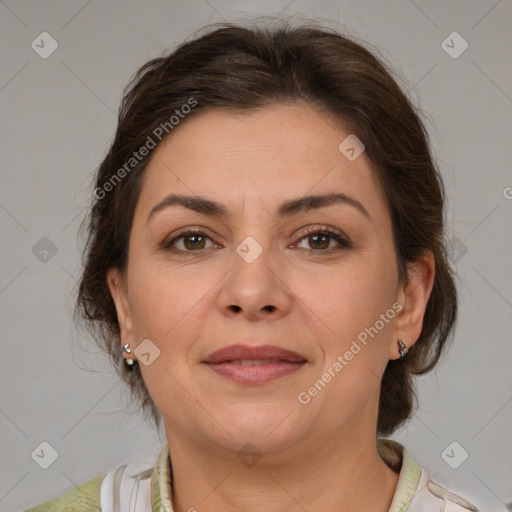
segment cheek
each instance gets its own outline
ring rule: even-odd
[[[396,312],[392,307],[394,302],[394,280],[383,277],[378,264],[372,267],[369,263],[363,271],[340,272],[327,280],[315,283],[323,286],[317,287],[305,282],[303,292],[305,297],[313,298],[307,304],[314,314],[308,313],[320,355],[317,378],[321,381],[318,385],[321,389],[325,382],[326,393],[322,392],[320,402],[338,404],[342,410],[363,410],[378,399],[380,378],[388,359],[390,337]],[[342,414],[338,408],[332,408],[333,420]],[[309,384],[315,386],[315,380]]]
[[[218,280],[211,272],[207,274],[199,272],[170,270],[169,265],[146,260],[145,263],[133,261],[133,268],[138,269],[131,274],[130,289],[130,303],[133,319],[133,327],[135,336],[138,341],[149,338],[159,347],[162,353],[179,350],[184,348],[188,339],[192,339],[200,329],[201,319],[205,319],[205,309],[211,300],[210,292]]]
[[[367,254],[358,261],[333,267],[326,273],[297,273],[294,282],[291,287],[299,300],[298,305],[304,304],[304,312],[311,311],[308,316],[317,323],[323,327],[324,334],[328,334],[327,338],[346,341],[373,324],[392,306],[394,300],[396,284],[393,269],[388,266],[384,266],[374,254]]]
[[[395,284],[392,270],[384,273],[376,258],[367,258],[364,267],[352,267],[350,271],[340,272],[328,280],[322,281],[321,294],[316,287],[305,287],[304,296],[315,297],[315,304],[310,303],[316,314],[310,318],[321,318],[321,321],[315,320],[318,327],[324,330],[315,339],[322,354],[317,376],[326,386],[327,391],[320,400],[331,401],[349,410],[367,407],[369,398],[377,399],[381,375],[387,363],[389,351],[389,344],[396,312],[393,308]]]

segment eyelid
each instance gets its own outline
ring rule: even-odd
[[[297,236],[303,237],[308,235],[308,234],[320,232],[325,232],[335,234],[348,239],[348,237],[341,231],[324,224],[318,224],[314,225],[307,226],[301,230]]]

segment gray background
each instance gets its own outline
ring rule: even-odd
[[[512,440],[511,323],[512,314],[511,229],[512,206],[511,145],[512,77],[510,64],[512,8],[511,0],[411,1],[265,1],[259,2],[216,0],[131,2],[86,0],[44,1],[0,1],[0,33],[2,48],[0,89],[2,146],[0,203],[1,261],[0,288],[1,355],[0,388],[0,511],[19,510],[59,494],[100,473],[131,460],[147,460],[152,465],[164,442],[129,404],[128,395],[90,339],[77,333],[71,318],[74,288],[81,267],[77,231],[91,194],[91,174],[104,156],[113,134],[122,89],[139,66],[209,22],[225,19],[239,21],[261,14],[301,15],[321,20],[377,46],[383,55],[396,67],[411,98],[429,114],[428,129],[448,189],[449,223],[461,292],[461,315],[452,352],[435,372],[418,380],[420,411],[404,429],[394,435],[438,482],[472,498],[484,511],[503,511],[512,497]],[[56,51],[44,60],[30,45],[45,30],[59,43]],[[470,46],[456,59],[444,50],[441,43],[456,30]],[[40,458],[30,456],[46,440],[59,456],[46,470],[39,466],[51,452]],[[440,455],[455,440],[458,444],[450,453],[452,465],[467,451],[469,457],[455,470]],[[454,51],[461,49],[461,40],[447,41]]]

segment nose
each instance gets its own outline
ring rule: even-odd
[[[249,263],[236,254],[233,267],[228,273],[223,281],[223,285],[218,297],[218,305],[222,314],[232,317],[243,317],[250,321],[263,320],[272,320],[280,318],[288,314],[291,308],[292,292],[289,285],[286,281],[286,273],[267,257],[265,250],[257,259]]]

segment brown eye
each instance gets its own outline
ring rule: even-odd
[[[307,241],[308,247],[300,247],[303,249],[313,252],[323,252],[328,253],[339,250],[346,249],[351,247],[350,243],[338,233],[325,229],[311,232],[300,239],[300,243]]]
[[[322,234],[318,234],[316,235],[311,235],[307,237],[310,241],[310,246],[315,249],[327,249],[329,245],[331,238],[331,237]]]
[[[169,241],[162,244],[162,249],[172,252],[183,253],[198,251],[210,248],[212,247],[207,247],[207,242],[210,241],[214,247],[215,245],[208,235],[200,231],[187,231],[174,238]]]
[[[184,245],[187,249],[191,250],[195,250],[204,248],[204,244],[206,239],[205,237],[199,234],[193,234],[191,235],[183,236]]]

